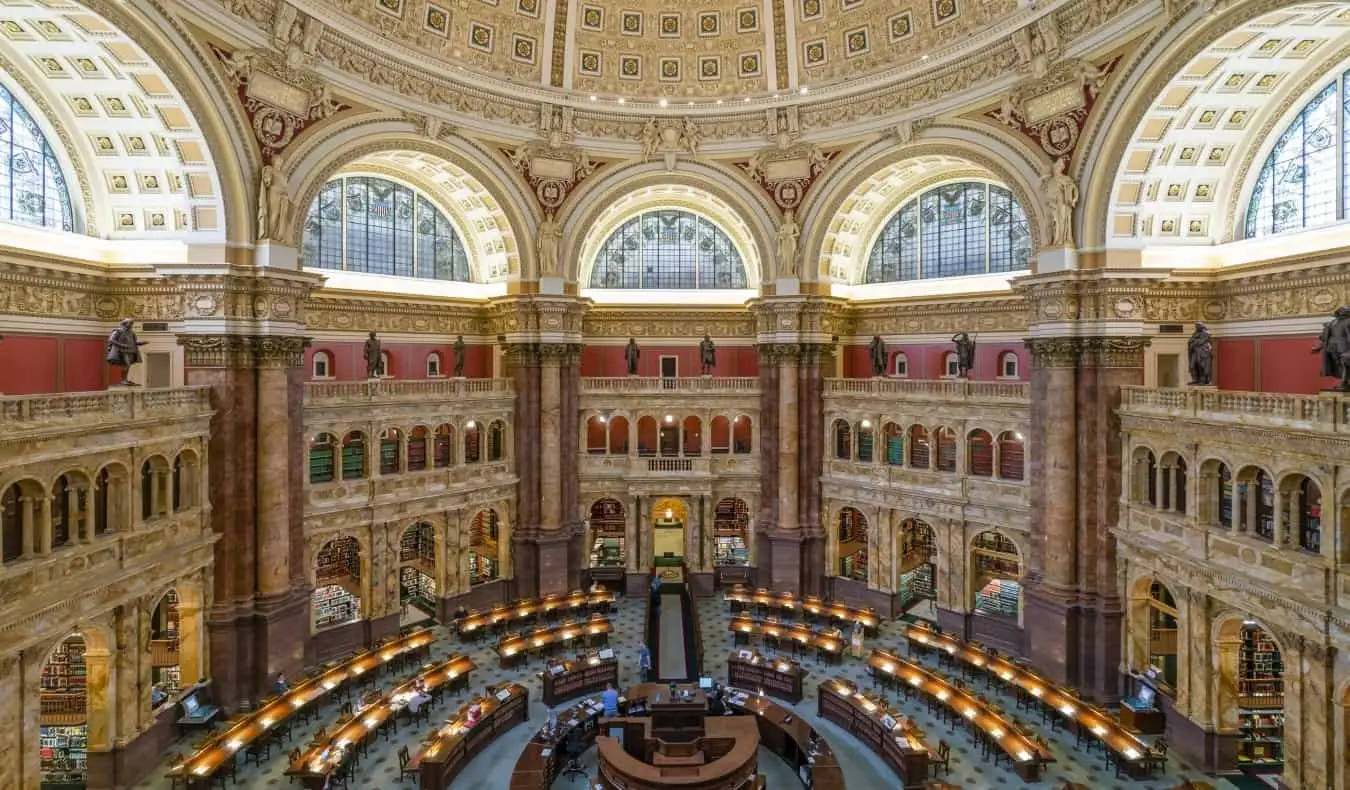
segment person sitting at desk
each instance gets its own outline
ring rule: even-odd
[[[720,685],[715,684],[708,694],[708,710],[709,714],[714,716],[721,715],[726,712],[726,708],[722,696]]]
[[[167,700],[168,695],[161,684],[155,684],[151,686],[150,694],[151,708],[157,708]]]
[[[612,718],[619,716],[618,705],[618,701],[619,695],[613,684],[607,684],[605,689],[602,693],[603,716]]]
[[[461,604],[455,609],[454,614],[454,619],[457,620],[463,619],[463,618],[468,616],[468,611],[465,606]]]
[[[408,709],[411,714],[417,714],[421,706],[432,699],[431,695],[427,693],[424,682],[418,681],[415,686],[408,700]]]
[[[593,581],[589,589],[589,594],[597,594],[601,593],[605,591],[605,587],[597,581]]]
[[[283,672],[279,672],[276,677],[273,684],[273,691],[278,696],[284,695],[288,690],[288,685]]]

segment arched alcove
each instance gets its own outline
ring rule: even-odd
[[[90,707],[91,693],[106,693],[107,675],[103,675],[102,689],[89,689],[90,673],[86,655],[89,646],[83,633],[75,633],[61,640],[47,657],[42,666],[39,697],[40,717],[36,747],[39,753],[39,767],[43,784],[83,784],[87,777],[87,754],[90,747],[91,712]],[[111,716],[110,701],[104,700],[102,715]]]
[[[908,466],[918,469],[926,470],[931,468],[931,459],[929,433],[925,426],[915,424],[908,429],[908,440],[910,457]]]
[[[863,463],[872,463],[875,458],[875,430],[871,419],[862,419],[857,423],[856,460]]]
[[[483,459],[482,436],[482,429],[478,421],[470,420],[464,424],[463,433],[463,463],[468,464],[479,463]]]
[[[715,567],[726,567],[749,566],[751,562],[750,516],[747,504],[741,498],[724,498],[715,503],[713,515],[713,542],[714,554],[713,563]]]
[[[934,431],[937,449],[937,454],[935,467],[937,471],[952,473],[957,471],[958,438],[956,433],[950,426],[939,426]]]
[[[1022,561],[1016,544],[1008,537],[996,531],[980,532],[971,542],[970,557],[971,589],[973,593],[973,611],[988,616],[998,617],[1020,622],[1022,598]]]
[[[588,454],[597,455],[603,455],[607,453],[609,444],[609,429],[608,418],[604,415],[593,415],[586,420],[586,450]]]
[[[852,426],[847,419],[835,419],[833,426],[833,435],[834,457],[839,460],[850,460],[853,456]]]
[[[1025,448],[1022,435],[1014,431],[1005,431],[999,434],[996,449],[998,456],[997,470],[999,479],[1015,481],[1022,481],[1025,477]]]
[[[866,584],[870,578],[868,565],[869,557],[869,526],[868,521],[861,511],[851,507],[844,507],[837,516],[836,532],[838,567],[838,575],[842,577]]]
[[[1221,732],[1243,734],[1237,743],[1237,762],[1249,768],[1272,768],[1283,762],[1283,741],[1285,702],[1285,670],[1283,649],[1267,628],[1254,619],[1232,613],[1216,622],[1214,631],[1216,641],[1214,679],[1217,689],[1216,699],[1217,725]]]
[[[337,439],[333,434],[325,432],[317,434],[311,441],[308,454],[309,464],[309,483],[318,484],[332,482],[335,478],[336,471],[335,466],[336,453],[338,445]]]
[[[469,573],[471,587],[500,579],[503,559],[501,525],[497,511],[490,508],[479,511],[471,520],[469,530]]]
[[[185,686],[195,682],[196,677],[189,675],[185,684],[180,661],[181,614],[180,609],[180,597],[176,589],[170,588],[164,594],[150,613],[150,642],[149,646],[152,683],[164,694],[171,696]]]
[[[902,426],[894,422],[887,422],[883,428],[883,435],[885,458],[885,464],[893,466],[903,466],[905,462],[905,432]]]
[[[436,427],[433,439],[433,463],[435,468],[445,468],[453,465],[455,458],[455,429],[453,425],[448,423],[442,423]]]
[[[313,601],[314,628],[318,630],[340,626],[363,618],[362,601],[363,597],[361,548],[355,537],[339,537],[325,543],[317,553],[314,560],[315,574]]]
[[[364,433],[360,431],[351,431],[343,437],[341,452],[341,480],[361,479],[367,476],[366,442]]]
[[[380,457],[379,462],[379,470],[381,475],[400,474],[403,470],[403,459],[402,455],[403,443],[403,434],[400,429],[391,427],[383,430],[380,435],[379,444]]]
[[[630,429],[630,422],[628,418],[623,416],[614,416],[609,423],[609,454],[614,455],[627,455],[630,450],[629,439]]]
[[[431,439],[431,434],[427,427],[419,425],[414,427],[409,433],[408,437],[406,457],[407,461],[407,471],[412,472],[422,471],[427,468],[428,456],[428,450]]]
[[[589,526],[591,531],[590,550],[590,567],[626,567],[628,548],[627,542],[628,522],[626,510],[620,501],[610,498],[604,498],[596,501],[591,505],[589,513]]]
[[[978,477],[992,477],[994,472],[994,443],[990,433],[982,429],[974,429],[967,436],[967,474]]]
[[[748,415],[741,414],[732,419],[732,445],[734,454],[753,454],[753,419]]]
[[[403,610],[402,622],[406,623],[435,618],[438,606],[438,589],[436,581],[439,574],[436,556],[436,537],[434,525],[425,521],[420,521],[406,527],[400,536],[399,553],[399,578],[400,604]]]
[[[902,608],[908,610],[922,600],[936,599],[936,569],[937,543],[935,531],[927,522],[917,518],[903,520],[900,526],[898,553],[899,566],[898,570],[897,591],[900,595]]]

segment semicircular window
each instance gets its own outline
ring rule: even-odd
[[[1350,129],[1343,135],[1337,132],[1338,106],[1344,103],[1350,111],[1350,102],[1337,102],[1337,90],[1341,81],[1350,77],[1350,72],[1344,78],[1330,83],[1305,106],[1276,140],[1258,175],[1251,196],[1245,221],[1245,236],[1249,238],[1272,235],[1332,223],[1345,212],[1337,203],[1338,174],[1350,181],[1350,167],[1346,167],[1343,148],[1350,139]]]
[[[935,187],[908,201],[887,221],[872,247],[864,274],[863,283],[879,283],[1007,272],[1029,269],[1032,241],[1026,214],[1020,204],[1006,188],[983,182],[960,182]]]
[[[0,85],[0,150],[3,154],[5,174],[0,177],[0,219],[22,224],[69,232],[75,231],[73,209],[65,178],[52,148],[32,116],[13,94]]]
[[[403,184],[382,178],[366,176],[337,177],[326,184],[309,208],[306,218],[301,253],[306,266],[363,273],[467,282],[472,281],[471,270],[465,246],[446,216],[435,204],[419,192]]]
[[[707,218],[679,209],[660,209],[642,213],[624,222],[602,245],[592,269],[589,287],[608,289],[743,289],[748,286],[744,262],[734,243],[720,227]]]

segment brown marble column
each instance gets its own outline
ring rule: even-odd
[[[511,539],[513,562],[512,597],[536,597],[539,593],[538,579],[539,557],[536,526],[540,523],[540,410],[538,385],[540,376],[539,357],[535,345],[522,343],[506,347],[504,357],[508,376],[512,378],[516,395],[514,424],[516,469],[519,482],[517,488],[517,523],[513,525]]]
[[[801,363],[798,370],[799,417],[798,421],[799,455],[797,484],[798,488],[798,511],[802,537],[801,556],[801,589],[804,594],[825,595],[825,545],[827,537],[821,519],[821,476],[823,472],[824,434],[823,370],[833,367],[833,346],[824,344],[803,344]]]
[[[773,550],[770,535],[777,522],[778,454],[778,396],[779,374],[773,345],[758,345],[760,384],[760,419],[757,427],[760,458],[760,489],[758,517],[756,521],[755,574],[757,586],[766,586],[770,583],[773,564]]]

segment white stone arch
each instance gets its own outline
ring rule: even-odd
[[[35,1],[9,5],[5,21],[15,24],[0,41],[0,77],[38,120],[63,166],[77,217],[83,217],[77,233],[108,239],[174,240],[200,244],[249,243],[253,232],[247,170],[252,161],[238,141],[240,127],[235,106],[209,65],[212,60],[167,13],[146,14],[127,4],[101,0],[86,0],[81,6],[47,7]],[[38,236],[12,234],[11,242],[51,248]],[[243,211],[227,212],[227,206],[245,206]]]
[[[1278,123],[1318,76],[1350,55],[1350,50],[1336,47],[1335,27],[1318,21],[1350,9],[1350,2],[1317,3],[1270,0],[1260,3],[1231,3],[1215,14],[1193,5],[1171,24],[1160,29],[1119,72],[1099,101],[1102,108],[1082,142],[1079,181],[1084,186],[1078,239],[1080,247],[1136,250],[1163,244],[1205,246],[1232,240],[1246,214],[1238,208],[1245,203],[1250,171],[1263,160],[1267,139],[1278,133]],[[1205,265],[1203,254],[1191,253],[1183,260],[1191,265]],[[1273,52],[1261,50],[1271,39],[1285,42]],[[1318,42],[1309,52],[1298,47],[1307,39]],[[1192,157],[1182,158],[1186,148],[1194,149]],[[1243,78],[1229,85],[1234,74]]]
[[[725,231],[739,250],[746,266],[748,287],[754,288],[774,276],[773,254],[780,213],[767,197],[729,169],[694,161],[671,173],[658,163],[639,164],[605,170],[583,183],[566,204],[558,218],[564,232],[560,256],[567,280],[586,284],[598,248],[621,223],[642,210],[663,207],[683,208],[706,216]]]
[[[1006,187],[1023,207],[1037,249],[1048,225],[1041,202],[1031,198],[1038,193],[1041,165],[1012,144],[985,132],[953,125],[926,129],[920,142],[898,148],[890,138],[880,139],[852,153],[813,187],[808,209],[800,220],[804,229],[801,246],[803,278],[845,285],[859,283],[871,242],[890,217],[910,198],[937,184],[958,180],[983,180]]]
[[[366,173],[401,180],[426,192],[453,222],[469,252],[476,283],[497,284],[534,275],[534,238],[538,213],[531,195],[523,191],[516,175],[504,166],[498,155],[465,138],[449,136],[432,140],[417,131],[409,120],[368,114],[334,121],[323,136],[307,137],[286,162],[286,177],[294,200],[292,235],[298,246],[309,206],[325,184],[338,175]],[[505,293],[501,286],[480,292],[464,291],[469,295],[491,296]]]
[[[975,538],[987,532],[992,532],[1009,540],[1018,551],[1019,579],[1025,578],[1028,570],[1029,555],[1020,535],[1011,530],[995,526],[968,522],[966,532],[963,538],[963,549],[966,561],[968,562],[972,551]]]

